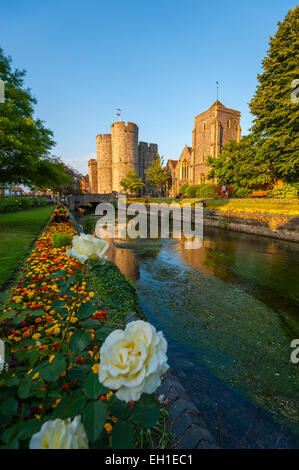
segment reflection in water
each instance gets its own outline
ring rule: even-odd
[[[283,432],[280,427],[275,433],[269,423],[276,420],[294,433],[298,430],[298,410],[296,400],[299,394],[298,367],[290,362],[290,341],[299,337],[299,294],[296,282],[299,277],[299,245],[238,233],[210,229],[205,231],[203,248],[195,250],[186,250],[180,240],[156,239],[116,240],[111,244],[109,256],[125,275],[136,281],[136,288],[142,303],[151,313],[150,321],[159,325],[167,335],[170,343],[171,365],[184,380],[184,384],[199,406],[204,403],[203,415],[211,424],[215,423],[213,407],[216,401],[222,406],[222,427],[228,431],[223,437],[227,446],[256,446],[257,437],[264,429],[265,441],[264,446],[289,447],[289,443],[283,444],[280,436]],[[250,402],[242,403],[246,396],[261,408],[250,409]],[[237,444],[232,437],[234,431],[244,436]],[[260,410],[268,410],[272,414],[267,419]],[[251,431],[244,427],[244,422],[250,423]],[[184,349],[189,353],[181,359]],[[215,375],[205,372],[204,366]]]

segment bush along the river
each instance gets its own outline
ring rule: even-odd
[[[5,347],[5,357],[0,358],[1,371],[0,380],[0,447],[17,449],[64,448],[133,448],[146,433],[145,429],[156,427],[161,415],[156,394],[161,375],[168,369],[166,352],[167,344],[162,332],[157,332],[153,326],[142,320],[130,322],[123,331],[110,324],[106,324],[106,311],[89,288],[86,273],[89,263],[98,263],[97,275],[104,280],[108,270],[104,256],[108,244],[89,235],[77,235],[71,221],[55,222],[63,216],[60,205],[54,212],[50,223],[38,241],[25,266],[24,276],[12,290],[4,296],[0,311],[1,345]],[[72,236],[72,248],[53,246],[53,233],[67,233]]]
[[[15,212],[27,209],[49,205],[49,202],[47,198],[43,196],[0,196],[0,213],[4,213]]]

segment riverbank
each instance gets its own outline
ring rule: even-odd
[[[232,212],[227,211],[223,212],[216,210],[204,210],[203,215],[203,225],[209,227],[215,227],[220,229],[229,230],[257,235],[283,240],[295,242],[299,242],[299,217],[272,215],[267,215]]]

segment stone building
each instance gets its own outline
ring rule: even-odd
[[[90,185],[89,180],[89,176],[88,174],[84,176],[81,177],[83,178],[79,178],[78,181],[80,185],[80,190],[82,194],[86,194],[90,193]]]
[[[128,171],[133,169],[138,177],[145,183],[145,171],[151,163],[156,157],[158,152],[158,148],[157,144],[150,144],[138,141],[138,126],[134,123],[128,122],[126,126],[125,122],[120,121],[111,124],[111,134],[99,134],[96,136],[97,154],[97,160],[93,159],[89,160],[89,173],[90,189],[91,193],[106,194],[113,191],[122,192],[123,190],[120,185],[120,181],[127,176]]]
[[[185,183],[192,184],[198,184],[207,182],[207,175],[209,171],[207,164],[207,156],[217,157],[221,152],[222,147],[231,140],[240,141],[241,137],[241,130],[240,121],[241,115],[240,111],[227,108],[217,100],[209,109],[198,115],[194,119],[194,127],[192,133],[192,147],[185,146],[178,161],[172,160],[168,160],[167,165],[167,169],[170,175],[170,179],[167,186],[168,194],[173,197],[178,194],[180,186]]]

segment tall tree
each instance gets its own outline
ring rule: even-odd
[[[267,161],[275,180],[281,178],[286,181],[299,180],[299,136],[298,131],[299,109],[298,102],[291,100],[292,82],[298,78],[298,39],[299,9],[297,5],[293,10],[289,10],[283,22],[279,22],[276,34],[270,38],[268,53],[262,63],[263,72],[258,77],[258,85],[254,96],[249,104],[251,113],[255,116],[251,130],[253,140],[258,146],[258,153],[261,163]]]
[[[132,194],[137,192],[143,188],[145,186],[141,179],[142,178],[137,177],[134,170],[129,170],[125,178],[120,181],[120,184],[124,190],[125,191],[129,190]]]
[[[43,126],[43,122],[39,119],[34,118],[34,106],[38,101],[32,96],[31,89],[24,89],[24,81],[25,71],[17,70],[13,70],[11,64],[11,59],[5,56],[3,51],[0,47],[0,77],[3,81],[5,86],[5,103],[0,105],[0,184],[21,183],[30,185],[36,183],[40,178],[40,174],[41,166],[47,165],[43,163],[49,153],[49,151],[54,144],[52,132]]]
[[[264,188],[271,184],[275,179],[275,172],[271,163],[266,159],[263,160],[258,148],[250,135],[242,138],[240,142],[231,141],[223,146],[221,153],[218,157],[208,157],[207,163],[210,168],[208,175],[208,179],[216,179],[221,183],[228,184],[233,187],[235,191],[246,190],[250,190],[256,188]]]
[[[147,176],[147,183],[159,189],[159,193],[161,193],[161,189],[165,184],[170,177],[165,167],[164,166],[164,161],[163,157],[158,154],[156,159],[152,161],[152,163],[145,172]]]

